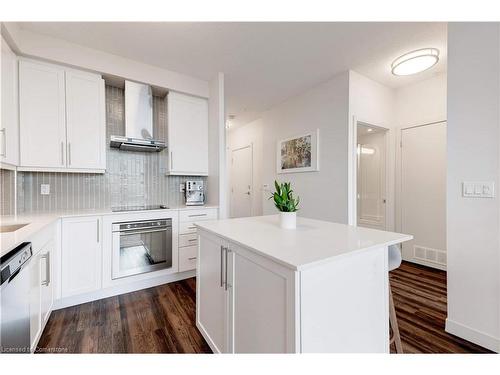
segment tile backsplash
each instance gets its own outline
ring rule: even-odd
[[[171,207],[175,207],[184,204],[184,196],[179,190],[179,185],[189,179],[203,179],[206,184],[206,177],[166,176],[168,157],[168,151],[149,153],[145,152],[123,151],[109,147],[109,139],[111,135],[125,135],[124,90],[116,87],[106,86],[106,132],[107,136],[106,163],[107,167],[105,174],[77,173],[17,172],[17,213],[26,213],[47,212],[59,210],[88,209],[100,209],[126,205],[164,204]],[[14,214],[14,172],[1,170],[1,214]],[[167,128],[166,98],[154,97],[153,104],[153,131],[156,139],[166,140]],[[50,184],[50,195],[40,195],[40,184]]]

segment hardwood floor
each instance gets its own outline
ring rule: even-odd
[[[390,279],[404,353],[490,353],[488,350],[445,332],[445,321],[447,313],[446,272],[437,270],[404,261],[400,268],[390,273]],[[395,351],[392,346],[391,352]]]
[[[177,282],[54,311],[42,335],[39,345],[40,352],[84,353],[210,353],[211,350],[195,326],[195,278]],[[391,272],[390,277],[404,353],[483,353],[487,350],[445,332],[446,304],[446,273],[425,267],[404,262],[399,269]]]
[[[195,323],[195,278],[181,281],[88,303],[59,310],[53,312],[39,342],[39,352],[78,353],[211,353],[211,350],[197,329]]]

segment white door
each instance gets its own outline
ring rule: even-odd
[[[104,81],[100,76],[81,72],[68,70],[66,73],[66,99],[67,133],[67,167],[72,168],[95,169],[105,169],[105,113],[104,90]]]
[[[415,240],[403,243],[403,258],[415,262],[438,268],[445,269],[446,263],[446,122],[410,128],[402,130],[401,171],[401,216],[402,232],[413,235]]]
[[[231,184],[231,217],[235,218],[252,216],[252,197],[253,193],[252,189],[253,181],[252,183],[253,163],[252,146],[250,145],[243,148],[233,150],[231,157],[231,174],[230,178]]]
[[[92,217],[66,218],[62,222],[62,297],[68,297],[74,295],[85,293],[100,289],[101,285],[101,273],[102,259],[100,227],[101,223],[100,218]]]
[[[1,161],[13,165],[18,165],[19,155],[19,150],[18,135],[19,131],[18,116],[18,98],[17,81],[18,77],[17,62],[17,58],[2,37],[1,46],[1,102],[0,149]]]
[[[204,176],[208,175],[208,100],[178,93],[170,92],[167,98],[168,108],[168,142],[169,152],[169,174],[176,175],[189,175]]]
[[[287,270],[282,272],[276,263],[266,261],[252,253],[245,256],[247,252],[243,249],[231,243],[230,248],[229,264],[230,316],[230,333],[231,353],[284,353],[293,351],[294,334],[289,331],[289,322],[292,317],[291,311],[293,303],[290,299],[289,287],[293,284],[289,281],[293,272]]]
[[[364,133],[358,137],[357,154],[358,158],[357,175],[357,217],[358,225],[383,230],[386,228],[386,150],[385,131],[380,131]]]
[[[197,326],[204,335],[212,349],[216,352],[225,353],[228,351],[228,326],[227,317],[228,293],[224,283],[226,275],[225,270],[225,259],[224,242],[216,236],[205,235],[199,236],[199,241],[197,271],[197,299],[196,304],[197,312]]]
[[[66,161],[65,89],[64,72],[62,68],[47,64],[21,60],[19,64],[20,150],[20,166],[64,168]]]

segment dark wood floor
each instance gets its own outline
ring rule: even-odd
[[[88,303],[59,310],[53,312],[39,342],[39,352],[94,353],[211,353],[210,348],[197,329],[195,323],[195,278],[181,281]]]
[[[39,352],[94,353],[211,353],[210,349],[195,326],[195,278],[177,282],[71,307],[53,312],[40,340]],[[446,273],[409,263],[403,263],[398,270],[391,272],[390,277],[403,345],[404,353],[476,353],[489,351],[445,332],[444,328],[446,315]]]
[[[390,273],[390,279],[404,353],[486,353],[490,351],[449,334],[444,331],[447,308],[446,277],[446,272],[437,270],[404,261],[400,268]]]

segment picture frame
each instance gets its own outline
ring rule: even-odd
[[[308,133],[283,139],[277,141],[276,160],[277,174],[289,173],[312,172],[319,171],[319,129]]]

